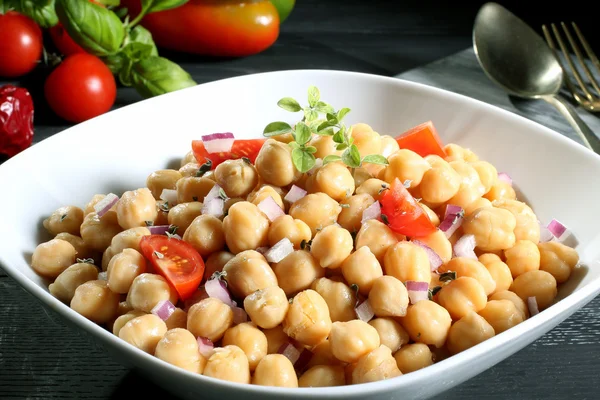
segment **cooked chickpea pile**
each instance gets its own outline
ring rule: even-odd
[[[97,193],[83,208],[68,206],[59,208],[42,223],[53,239],[36,247],[31,266],[37,273],[53,281],[48,291],[81,315],[111,331],[122,340],[166,362],[197,374],[235,382],[286,387],[315,387],[367,383],[411,373],[480,343],[530,318],[528,299],[534,297],[541,312],[552,304],[557,294],[557,285],[568,280],[579,259],[577,252],[556,240],[540,243],[540,226],[532,208],[518,199],[512,186],[499,178],[494,166],[454,143],[443,147],[448,157],[426,156],[399,147],[395,139],[373,131],[367,124],[356,124],[351,135],[362,154],[380,154],[388,158],[389,166],[369,164],[353,169],[338,161],[315,167],[305,175],[297,172],[292,161],[288,135],[266,140],[253,164],[243,159],[228,160],[202,175],[192,151],[184,156],[179,170],[157,170],[149,175],[145,187],[123,193],[117,203],[100,218],[93,207],[106,196]],[[148,220],[154,225],[176,225],[178,234],[197,251],[206,264],[204,279],[221,270],[232,298],[248,314],[248,321],[236,324],[233,307],[217,297],[195,295],[183,302],[173,287],[142,254],[139,241],[150,233]],[[463,208],[464,222],[449,239],[440,229],[426,237],[408,238],[393,231],[378,218],[362,221],[363,212],[376,201],[396,178],[405,183],[435,226],[441,224],[447,204]],[[204,198],[217,183],[227,196],[223,217],[202,214]],[[262,253],[284,239],[291,241],[294,250],[279,262],[269,263]],[[476,258],[456,257],[452,247],[464,235],[474,235]],[[340,153],[329,136],[315,136],[310,143],[317,148],[316,157]],[[411,303],[406,281],[426,282],[430,289],[429,298]],[[286,213],[271,221],[258,205],[269,197]],[[287,344],[311,356],[301,365],[295,364],[281,350]],[[152,313],[153,308],[167,299],[177,308],[165,321]],[[433,272],[426,249],[411,240],[416,239],[432,248],[443,263]],[[374,316],[368,322],[357,318],[356,306],[367,300]],[[291,204],[285,197],[294,184],[308,193]],[[198,337],[214,342],[214,351],[203,355],[199,349]],[[160,198],[164,189],[176,191],[177,205],[170,205]],[[440,279],[442,273],[455,272],[455,279]]]

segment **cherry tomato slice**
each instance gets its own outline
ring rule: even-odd
[[[421,206],[417,202],[400,181],[397,177],[389,189],[384,191],[380,200],[381,206],[381,216],[382,222],[386,223],[393,231],[410,237],[422,237],[433,233],[437,229]]]
[[[248,140],[235,140],[230,152],[215,153],[209,154],[206,150],[202,140],[196,140],[192,141],[192,149],[197,162],[202,165],[210,159],[212,163],[212,170],[221,163],[227,160],[234,159],[239,159],[246,156],[253,164],[259,152],[266,139],[250,139]]]
[[[445,158],[446,154],[443,148],[443,144],[431,120],[412,128],[405,132],[396,139],[401,149],[408,149],[413,151],[423,157],[432,154]]]
[[[143,254],[152,264],[157,272],[161,275],[174,287],[178,294],[180,299],[184,301],[194,294],[201,282],[204,274],[205,266],[203,259],[197,251],[188,243],[182,240],[161,235],[149,235],[143,237],[140,242],[140,248]]]

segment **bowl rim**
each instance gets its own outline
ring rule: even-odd
[[[434,376],[439,376],[445,371],[475,361],[491,349],[504,347],[535,327],[550,326],[553,320],[566,314],[565,319],[600,293],[600,276],[593,280],[540,313],[476,346],[420,370],[394,378],[365,384],[318,388],[281,388],[235,383],[189,372],[159,359],[121,340],[112,333],[77,313],[26,276],[16,267],[11,266],[0,251],[0,265],[8,275],[46,307],[50,308],[78,328],[100,340],[103,345],[119,351],[135,365],[144,363],[153,370],[186,377],[186,383],[195,380],[202,386],[208,385],[217,390],[235,390],[241,393],[290,396],[306,399],[316,396],[341,399],[349,395],[360,396],[380,394],[419,383],[424,384]],[[170,101],[177,102],[177,96],[184,96],[193,91],[201,92],[205,87],[281,75],[310,75],[333,76],[350,80],[359,80],[417,90],[429,96],[444,97],[448,102],[477,104],[484,109],[519,123],[526,129],[538,130],[544,135],[561,142],[565,147],[583,157],[591,157],[600,167],[600,156],[582,145],[539,123],[512,112],[474,98],[444,89],[400,78],[351,71],[311,69],[293,69],[289,70],[256,73],[220,79],[127,105],[66,129],[42,140],[0,165],[0,177],[11,170],[13,164],[37,151],[42,152],[56,142],[68,141],[70,135],[90,133],[85,128],[99,119],[118,119],[118,116],[136,107],[145,107],[148,102]],[[525,341],[521,348],[531,344]]]

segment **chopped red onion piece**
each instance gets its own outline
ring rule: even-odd
[[[272,196],[268,196],[268,197],[261,201],[258,205],[259,210],[263,212],[269,219],[272,222],[277,218],[285,214],[284,210],[276,203]]]
[[[225,195],[223,195],[224,191],[218,184],[215,184],[208,193],[202,201],[207,202],[213,199],[219,198],[225,201],[229,198]]]
[[[237,307],[232,307],[233,315],[233,323],[236,325],[243,323],[248,321],[248,316],[246,312],[243,308],[239,307],[235,306]]]
[[[365,322],[369,322],[374,316],[374,311],[370,305],[368,299],[366,299],[355,308],[355,312],[358,318],[363,321]]]
[[[157,316],[163,320],[164,321],[165,321],[172,315],[176,308],[169,300],[165,300],[158,302],[155,307],[151,310],[151,313]]]
[[[177,191],[172,189],[163,189],[162,193],[161,191],[160,199],[167,202],[171,206],[177,204]]]
[[[98,274],[98,280],[102,280],[107,281],[107,271],[103,271]]]
[[[462,225],[464,217],[464,211],[461,207],[454,205],[448,205],[445,212],[445,216],[443,221],[439,224],[439,229],[444,232],[447,238],[451,237],[458,228]]]
[[[375,202],[365,209],[362,214],[361,224],[368,220],[373,219],[378,219],[381,215],[381,206],[379,201],[375,201]]]
[[[256,249],[257,252],[264,255],[269,249],[269,247],[260,247]]]
[[[567,227],[557,220],[556,219],[552,219],[550,223],[546,226],[551,233],[555,237],[560,240],[567,230]]]
[[[512,186],[512,178],[506,173],[502,172],[498,172],[498,179]]]
[[[170,226],[171,225],[160,225],[156,226],[149,226],[147,227],[151,234],[164,235],[169,230]]]
[[[98,217],[101,218],[105,214],[116,204],[119,198],[115,193],[110,193],[104,197],[104,198],[94,205],[94,209],[96,212]]]
[[[409,299],[411,304],[414,304],[422,300],[428,300],[429,296],[429,284],[426,282],[410,281],[406,281],[406,286],[408,293]]]
[[[474,251],[475,247],[476,247],[475,236],[471,234],[469,234],[461,237],[455,244],[453,249],[456,257],[464,257],[474,259],[478,259]]]
[[[205,284],[205,289],[209,297],[216,298],[220,300],[224,303],[233,307],[235,307],[235,303],[232,300],[229,292],[225,284],[222,280],[218,279],[209,279]]]
[[[269,250],[264,253],[264,255],[268,262],[273,263],[278,263],[294,251],[293,243],[287,238],[283,238],[273,246]]]
[[[310,350],[306,349],[303,349],[298,358],[298,359],[294,365],[294,368],[298,371],[302,371],[305,369],[312,358],[313,354]]]
[[[213,198],[209,200],[205,200],[202,207],[201,212],[204,215],[211,215],[220,218],[224,216],[224,212],[225,202],[220,198]]]
[[[528,297],[527,299],[527,303],[530,314],[532,316],[539,314],[539,311],[540,313],[538,306],[537,299],[534,295],[533,297]]]
[[[290,190],[283,199],[291,203],[294,203],[305,196],[306,196],[307,192],[307,191],[295,185],[293,185]]]
[[[298,360],[300,357],[300,352],[293,344],[289,342],[284,342],[280,347],[278,351],[278,353],[283,355],[289,359],[291,363],[295,365],[295,364]]]
[[[208,359],[214,352],[214,344],[210,339],[203,337],[198,337],[197,340],[200,354],[205,358]]]
[[[411,242],[423,248],[426,252],[428,256],[430,263],[430,267],[431,271],[436,271],[443,263],[443,262],[439,255],[431,248],[424,243],[418,240],[411,240]]]
[[[233,133],[216,133],[212,134],[200,136],[202,140],[207,153],[211,154],[215,153],[230,152],[233,145],[235,139]]]
[[[551,241],[554,239],[554,236],[547,226],[538,221],[540,228],[540,242],[543,243]]]
[[[406,287],[408,291],[428,291],[430,285],[426,282],[414,281],[409,281],[411,280],[407,281],[406,282]]]
[[[310,176],[319,168],[323,166],[323,161],[321,158],[317,158],[315,161],[315,165],[308,171],[307,170],[307,175]]]

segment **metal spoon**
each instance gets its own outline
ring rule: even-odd
[[[581,138],[584,144],[596,153],[600,154],[600,140],[567,102],[557,95],[563,84],[563,70],[546,42],[528,25],[505,8],[495,2],[490,2],[483,5],[476,16],[473,32],[473,43],[476,56],[482,68],[490,79],[509,93],[517,97],[541,99],[546,101],[552,105],[564,116]]]

